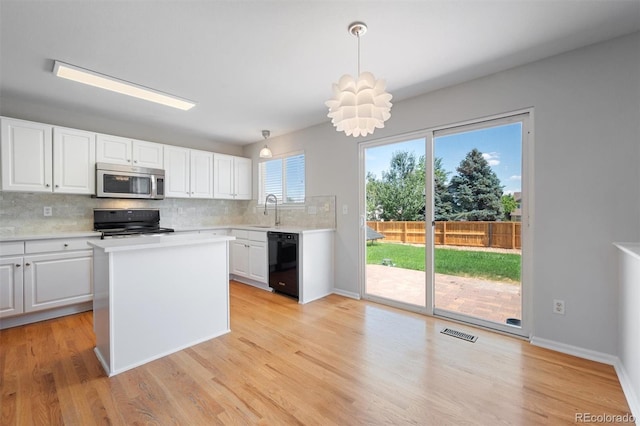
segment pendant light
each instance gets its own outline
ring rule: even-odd
[[[265,144],[263,148],[260,150],[259,157],[262,158],[272,158],[272,151],[268,148],[269,147]],[[262,136],[264,137],[265,141],[270,135],[270,131],[268,130],[262,130]]]
[[[385,91],[386,84],[384,80],[376,80],[371,72],[360,72],[360,37],[366,33],[367,25],[361,22],[353,22],[348,29],[349,33],[358,38],[358,75],[357,79],[347,74],[343,75],[338,82],[333,84],[333,98],[324,103],[329,109],[328,117],[330,117],[337,131],[344,131],[347,136],[365,136],[374,132],[375,128],[384,128],[384,122],[390,118],[391,101],[392,95]]]

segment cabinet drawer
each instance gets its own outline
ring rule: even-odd
[[[23,241],[18,241],[14,242],[4,242],[0,243],[0,256],[16,255],[20,255],[24,254],[25,250],[25,246]]]
[[[252,241],[256,241],[265,242],[267,241],[267,233],[263,231],[248,231],[248,239]]]
[[[36,253],[60,251],[86,250],[92,248],[86,243],[92,239],[90,238],[71,238],[67,239],[57,239],[45,240],[27,241],[25,244],[25,253]]]
[[[238,239],[248,239],[249,231],[245,230],[233,229],[230,234]]]

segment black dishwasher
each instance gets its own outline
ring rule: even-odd
[[[268,232],[269,260],[269,285],[274,291],[298,298],[299,294],[298,269],[298,261],[299,257],[298,246],[298,234],[294,233]]]

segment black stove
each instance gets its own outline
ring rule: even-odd
[[[102,233],[100,238],[111,237],[118,237],[137,236],[147,234],[158,234],[174,232],[174,229],[160,227],[160,214],[158,209],[94,209],[94,230]]]

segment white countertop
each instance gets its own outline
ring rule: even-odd
[[[255,225],[237,224],[234,225],[207,226],[175,229],[178,234],[181,232],[188,232],[227,229],[242,229],[267,232],[268,231],[304,234],[308,233],[329,232],[334,232],[335,228],[313,228],[290,226],[269,226]],[[44,234],[30,234],[26,233],[8,236],[0,236],[0,242],[24,241],[53,239],[76,238],[100,237],[102,233],[94,231],[81,231],[77,232],[71,232]]]
[[[291,226],[286,225],[274,226],[248,225],[231,225],[226,227],[228,229],[237,229],[257,231],[273,232],[294,233],[302,234],[306,233],[327,232],[334,232],[336,229],[328,228],[311,228]]]
[[[638,259],[640,259],[640,243],[614,243],[614,245],[624,252]]]
[[[75,238],[98,237],[102,236],[100,232],[92,231],[81,231],[79,232],[66,232],[62,233],[40,234],[21,234],[9,236],[4,236],[0,237],[0,242],[22,241],[39,240],[65,238]]]
[[[227,236],[219,236],[203,234],[191,234],[187,235],[173,234],[167,234],[163,235],[157,235],[122,238],[114,238],[102,240],[89,241],[88,245],[102,249],[106,252],[128,251],[166,247],[206,244],[231,241],[229,240],[235,240],[235,237]]]

